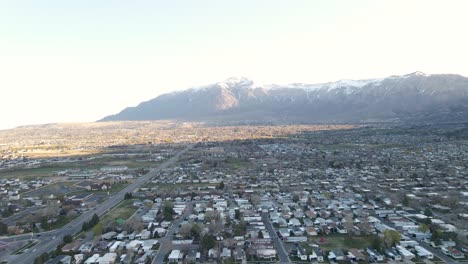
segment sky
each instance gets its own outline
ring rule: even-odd
[[[424,0],[244,0],[172,0],[168,1],[146,0],[46,0],[0,0],[0,129],[33,124],[64,122],[91,122],[167,92],[219,82],[231,77],[247,77],[259,84],[318,83],[348,79],[378,78],[420,71],[430,74],[441,73],[453,73],[468,76],[468,15],[468,1],[442,0],[438,1]]]

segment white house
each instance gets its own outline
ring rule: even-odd
[[[183,260],[184,254],[179,250],[172,250],[168,258],[168,261],[171,262],[178,262]]]

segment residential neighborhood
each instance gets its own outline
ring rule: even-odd
[[[86,166],[49,170],[50,177],[36,178],[6,178],[0,180],[4,231],[0,256],[6,263],[31,253],[45,235],[59,245],[51,251],[39,254],[34,263],[317,263],[384,263],[462,263],[467,260],[467,215],[468,201],[467,147],[441,133],[426,136],[395,133],[387,129],[377,129],[370,135],[363,129],[300,132],[285,138],[252,139],[233,141],[205,141],[197,143],[182,153],[180,145],[138,149],[138,155],[112,153],[80,159]],[[116,204],[104,210],[98,208],[112,199]],[[136,166],[135,158],[152,157]],[[62,236],[67,228],[79,230]],[[72,225],[82,217],[85,221],[79,226]]]

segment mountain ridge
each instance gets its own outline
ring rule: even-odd
[[[453,74],[426,74],[419,71],[409,74],[384,78],[360,80],[346,80],[317,84],[296,83],[284,85],[270,85],[256,86],[253,81],[246,78],[230,78],[224,81],[213,84],[165,94],[141,103],[137,106],[124,109],[118,114],[105,117],[99,121],[157,120],[172,119],[187,121],[239,121],[243,120],[260,121],[283,120],[301,122],[355,122],[405,120],[431,120],[444,119],[465,120],[468,112],[468,78]]]

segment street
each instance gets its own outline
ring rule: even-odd
[[[160,239],[159,240],[160,245],[159,249],[155,258],[153,259],[152,264],[159,264],[164,263],[164,259],[166,255],[168,255],[172,249],[174,249],[173,245],[172,244],[173,237],[177,230],[178,230],[179,226],[184,220],[192,211],[193,205],[192,201],[188,206],[187,210],[179,218],[175,220],[170,228],[167,232],[165,236]]]
[[[262,219],[268,231],[277,251],[280,261],[280,263],[291,263],[290,259],[289,258],[288,253],[284,247],[283,243],[279,238],[276,233],[268,216],[268,213],[262,213]]]

